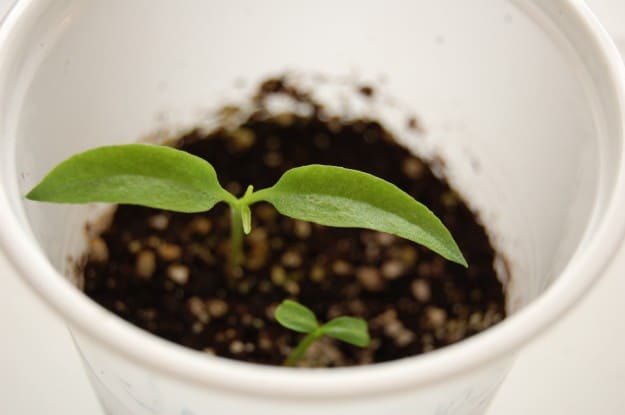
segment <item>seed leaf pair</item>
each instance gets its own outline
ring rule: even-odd
[[[101,202],[132,204],[183,212],[201,212],[209,210],[218,202],[226,202],[241,219],[238,223],[247,234],[251,226],[250,205],[261,201],[272,203],[280,213],[298,219],[336,227],[353,227],[370,229],[393,234],[424,245],[449,260],[467,266],[466,262],[450,233],[436,216],[426,207],[392,184],[367,173],[333,166],[315,165],[297,167],[286,172],[274,186],[254,192],[251,186],[240,199],[220,187],[214,168],[203,159],[173,148],[143,144],[130,144],[101,147],[74,155],[54,168],[26,197],[32,200],[60,203],[78,203]],[[240,256],[241,246],[232,246],[231,252],[238,251]]]
[[[318,321],[312,310],[303,305],[291,300],[284,300],[276,309],[275,314],[275,318],[282,326],[301,333],[306,333],[307,335],[290,354],[285,361],[285,365],[291,366],[297,362],[305,353],[309,346],[321,337],[325,335],[356,346],[365,347],[369,344],[370,340],[367,323],[363,319],[345,316],[338,317],[322,325]]]
[[[369,343],[369,337],[366,322],[362,319],[350,317],[338,317],[322,325],[317,320],[312,310],[292,300],[284,300],[276,310],[275,315],[276,319],[282,326],[301,333],[310,333],[318,330],[320,335],[326,335],[357,346],[364,347]]]

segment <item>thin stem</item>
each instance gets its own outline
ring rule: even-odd
[[[236,267],[241,264],[243,255],[243,227],[241,213],[241,209],[238,203],[236,204],[232,204],[230,213],[231,217],[231,227],[230,250],[229,260],[232,267]]]
[[[293,349],[283,364],[285,366],[294,366],[296,362],[300,360],[311,345],[323,335],[320,329],[317,329],[312,332],[306,335],[300,342],[295,349]]]

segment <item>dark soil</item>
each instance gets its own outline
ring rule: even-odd
[[[118,206],[110,227],[93,240],[84,271],[84,291],[98,303],[134,324],[168,340],[209,353],[250,362],[279,365],[303,336],[278,326],[272,312],[283,299],[292,298],[312,308],[322,322],[343,314],[367,319],[373,341],[366,350],[327,339],[313,346],[301,364],[309,366],[340,366],[380,362],[415,355],[458,342],[499,322],[505,314],[503,289],[493,268],[494,252],[483,229],[461,199],[419,159],[395,143],[384,127],[372,120],[347,121],[329,117],[305,94],[277,79],[263,83],[255,100],[258,110],[237,128],[223,128],[208,135],[195,130],[176,141],[176,145],[213,163],[223,186],[239,195],[249,183],[257,190],[271,185],[290,167],[314,163],[337,165],[370,172],[395,184],[431,208],[450,229],[470,265],[468,270],[442,259],[431,251],[391,235],[364,230],[330,228],[282,217],[268,204],[253,205],[253,231],[246,239],[246,261],[240,269],[228,270],[229,209],[223,204],[204,214],[179,214],[132,206]],[[270,115],[262,108],[265,97],[272,94],[286,94],[312,106],[312,116],[303,117],[290,113]],[[370,98],[375,90],[361,87],[361,94]],[[226,108],[223,114],[236,113],[237,108]]]

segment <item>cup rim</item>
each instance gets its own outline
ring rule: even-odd
[[[359,367],[327,369],[293,369],[245,363],[206,355],[156,337],[128,323],[102,308],[70,284],[47,260],[34,243],[18,225],[4,191],[0,193],[0,210],[7,213],[0,216],[0,242],[9,260],[32,289],[74,329],[127,359],[162,373],[211,388],[266,397],[275,396],[284,399],[340,398],[394,392],[436,383],[451,376],[458,376],[512,355],[524,344],[554,323],[581,298],[608,265],[625,235],[625,149],[625,70],[620,56],[610,37],[584,2],[576,0],[560,0],[561,5],[580,22],[579,28],[594,44],[604,59],[605,75],[612,87],[620,105],[618,109],[621,150],[616,180],[606,208],[593,236],[588,239],[585,251],[575,255],[550,288],[538,298],[519,311],[485,332],[425,355]],[[0,57],[9,43],[12,33],[18,30],[28,10],[46,5],[38,0],[23,0],[14,5],[0,28]]]

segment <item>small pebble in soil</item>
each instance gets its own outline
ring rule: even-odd
[[[208,311],[212,317],[216,318],[220,318],[224,316],[228,311],[228,304],[224,301],[220,299],[212,299],[207,302]]]
[[[273,119],[277,124],[283,127],[286,127],[290,126],[295,122],[296,118],[294,114],[290,112],[283,112],[274,116]]]
[[[374,233],[374,237],[378,244],[384,247],[390,246],[392,244],[397,241],[397,237],[389,233],[379,232]]]
[[[174,244],[168,243],[164,243],[157,248],[159,255],[163,260],[168,261],[172,261],[180,259],[182,254],[182,250],[180,246]]]
[[[419,179],[424,173],[426,168],[421,161],[413,157],[408,157],[403,160],[402,165],[402,170],[406,176],[412,179]]]
[[[242,341],[236,340],[229,345],[230,352],[236,355],[241,353],[245,350],[245,346]]]
[[[473,328],[474,329],[479,329],[481,325],[483,320],[483,314],[479,312],[475,312],[470,315],[469,320],[469,326]]]
[[[189,277],[190,272],[188,267],[184,265],[180,264],[171,264],[167,269],[167,275],[170,279],[178,284],[183,285],[187,284]]]
[[[156,256],[154,252],[150,250],[143,250],[138,253],[136,257],[135,270],[137,276],[143,279],[148,279],[152,277],[156,269]]]
[[[127,309],[127,307],[125,303],[119,300],[114,303],[114,307],[116,311],[120,313],[124,313]]]
[[[311,232],[311,227],[310,223],[299,220],[295,220],[294,223],[294,232],[297,237],[301,239],[306,239],[310,236]]]
[[[326,272],[323,266],[318,264],[315,264],[312,268],[310,273],[310,277],[312,281],[316,282],[320,282],[324,280],[326,273]]]
[[[300,254],[296,251],[292,250],[289,250],[284,253],[281,259],[281,263],[286,267],[292,268],[296,268],[300,266],[302,263],[302,258]]]
[[[168,227],[169,223],[169,218],[164,214],[157,214],[159,215],[155,215],[148,218],[148,225],[152,228],[160,231],[164,230]]]
[[[267,232],[264,228],[260,227],[257,227],[252,229],[250,233],[247,237],[247,241],[253,246],[263,244],[265,244],[267,240]]]
[[[414,279],[411,284],[411,291],[415,299],[421,303],[425,303],[429,301],[431,297],[431,292],[429,283],[423,279]]]
[[[384,282],[379,271],[376,267],[368,266],[359,267],[356,272],[356,276],[365,289],[369,291],[381,291],[384,287]]]
[[[236,329],[232,328],[228,328],[224,333],[224,338],[227,340],[231,340],[237,337],[237,333]]]
[[[264,222],[269,222],[273,220],[277,217],[277,213],[275,209],[271,205],[267,204],[260,204],[255,206],[254,213],[256,217]]]
[[[457,205],[459,201],[458,197],[455,192],[451,191],[449,191],[442,194],[441,200],[444,206],[448,208],[455,208]]]
[[[239,182],[235,181],[230,181],[224,186],[226,190],[236,196],[240,195],[241,194],[243,189],[241,184]]]
[[[417,264],[419,258],[417,249],[410,245],[405,245],[400,248],[397,254],[398,259],[402,262],[405,267],[410,268]]]
[[[201,235],[206,235],[211,231],[212,227],[212,222],[208,218],[202,217],[196,217],[189,222],[189,227],[192,232]]]
[[[453,320],[449,320],[446,326],[446,341],[455,342],[463,338],[466,332],[466,324],[462,321],[455,319],[451,319]]]
[[[268,335],[267,335],[263,332],[260,333],[258,340],[258,345],[260,349],[265,350],[267,351],[272,349],[273,347],[273,343],[269,337]]]
[[[133,240],[128,243],[128,251],[133,254],[136,254],[141,250],[142,246],[141,242],[137,240]]]
[[[208,323],[210,319],[210,316],[205,302],[197,296],[193,296],[187,300],[187,305],[190,312],[193,316],[197,318],[200,322],[204,323]]]
[[[191,327],[191,329],[194,334],[198,334],[204,331],[205,325],[200,322],[194,322]]]
[[[101,237],[97,237],[90,240],[89,247],[89,259],[99,263],[103,263],[109,260],[109,252],[108,247],[105,241]]]
[[[343,125],[341,121],[338,117],[331,117],[328,121],[327,126],[330,131],[334,134],[338,134],[342,133]]]
[[[383,263],[381,271],[384,278],[389,280],[393,280],[399,278],[403,274],[404,270],[404,266],[402,262],[398,260],[390,260]]]
[[[238,128],[231,132],[232,142],[235,151],[241,151],[246,150],[253,146],[255,139],[255,133],[251,130],[247,128]]]
[[[403,329],[405,330],[400,331],[395,338],[395,344],[399,347],[405,347],[407,346],[415,340],[416,336],[413,332]]]
[[[272,282],[278,286],[282,286],[285,284],[287,277],[285,269],[280,266],[276,265],[271,268],[271,278]]]
[[[285,283],[284,287],[287,292],[292,296],[296,296],[300,294],[300,288],[298,284],[294,281],[290,280]]]
[[[336,275],[343,276],[349,275],[353,272],[353,268],[351,264],[348,262],[344,260],[337,260],[332,263],[332,270]]]
[[[447,319],[447,314],[445,310],[438,307],[431,306],[426,308],[426,316],[428,324],[432,327],[436,329],[442,327],[445,323]]]

